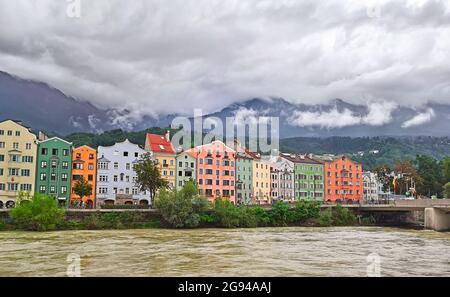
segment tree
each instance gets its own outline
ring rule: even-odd
[[[448,182],[444,185],[443,189],[444,187],[444,198],[450,198],[450,182]]]
[[[421,179],[414,165],[411,161],[407,160],[401,160],[396,162],[394,171],[397,176],[399,176],[396,181],[397,183],[397,193],[404,194],[410,190],[408,189],[414,185],[420,185]]]
[[[384,192],[388,192],[390,189],[390,175],[392,171],[391,170],[389,166],[385,164],[386,165],[381,165],[375,168],[374,171],[377,174],[378,178],[378,179],[383,186],[383,190]]]
[[[179,192],[175,189],[169,191],[164,188],[160,191],[155,201],[155,205],[160,212],[164,220],[171,226],[175,228],[196,227],[200,224],[200,213],[206,209],[208,205],[208,201],[206,199],[199,196],[197,188],[194,183],[195,182],[189,181]]]
[[[65,211],[58,207],[57,201],[52,197],[39,194],[35,194],[33,198],[26,203],[21,203],[11,210],[10,215],[20,228],[32,231],[44,231],[55,230],[64,220]]]
[[[81,177],[75,184],[73,188],[73,192],[80,197],[80,200],[83,200],[83,198],[88,196],[92,195],[92,185],[88,183],[89,182],[85,180],[84,177]]]
[[[421,178],[421,182],[418,186],[418,193],[423,195],[430,196],[435,195],[442,198],[442,191],[443,187],[442,180],[442,169],[437,160],[430,156],[426,155],[418,155],[416,158],[417,171]]]
[[[440,163],[442,169],[443,181],[444,184],[448,182],[450,182],[450,156],[447,156],[443,158]]]
[[[134,170],[136,173],[136,178],[135,183],[139,188],[141,192],[149,191],[150,195],[150,200],[152,206],[153,204],[153,199],[156,195],[157,191],[163,188],[167,188],[168,182],[162,178],[159,170],[157,166],[150,153],[145,153],[147,154],[142,155],[138,162],[134,166]]]

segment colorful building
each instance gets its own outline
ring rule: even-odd
[[[5,208],[11,208],[15,206],[16,202],[16,198],[19,192],[26,192],[33,194],[35,190],[36,169],[37,149],[37,140],[36,135],[31,132],[29,128],[23,126],[20,121],[6,120],[0,123],[0,209]]]
[[[295,185],[295,199],[299,199],[318,200],[323,201],[325,196],[324,195],[324,166],[322,162],[313,159],[311,155],[310,156],[302,155],[290,155],[286,154],[282,157],[294,163]]]
[[[372,203],[373,202],[377,202],[379,198],[378,194],[379,188],[379,183],[377,174],[369,171],[365,172],[363,172],[363,201]]]
[[[74,149],[72,153],[72,168],[71,189],[72,187],[70,198],[71,205],[81,202],[88,208],[92,208],[95,206],[96,188],[97,157],[97,150],[85,145]],[[74,187],[78,180],[82,178],[87,181],[92,187],[92,193],[90,196],[84,197],[82,201],[80,201],[80,197],[74,192]]]
[[[36,179],[36,190],[40,193],[52,196],[58,199],[60,205],[68,206],[71,192],[72,152],[73,148],[71,143],[57,137],[55,137],[38,142]]]
[[[196,169],[197,171],[197,159],[195,154],[192,149],[181,153],[176,157],[177,163],[177,168],[176,185],[177,189],[181,189],[188,181],[192,181],[196,182],[197,178]]]
[[[281,154],[278,156],[273,156],[271,159],[271,176],[272,174],[271,183],[271,194],[272,200],[289,201],[295,201],[295,180],[294,163],[290,161],[283,157],[286,154]]]
[[[326,180],[325,187],[326,191],[325,200],[328,202],[357,202],[363,200],[363,186],[362,165],[353,161],[349,158],[345,156],[339,156],[326,155],[322,156],[315,156],[316,159],[324,162],[325,180]]]
[[[114,144],[113,146],[106,147],[98,146],[97,175],[97,207],[101,207],[103,204],[132,205],[150,205],[150,193],[146,192],[141,192],[135,183],[136,173],[133,165],[139,161],[140,157],[148,152],[138,146],[138,145],[131,143],[128,139],[123,142]]]
[[[235,151],[220,141],[212,141],[214,142],[193,148],[192,150],[197,159],[197,181],[200,194],[212,201],[219,197],[227,199],[236,204],[235,191]]]
[[[253,203],[258,205],[265,204],[271,204],[271,166],[269,161],[263,158],[258,154],[253,153],[252,172],[252,195]]]
[[[168,131],[165,136],[153,134],[148,133],[146,137],[145,150],[151,152],[157,163],[162,176],[168,183],[169,188],[174,188],[176,183],[176,152],[170,140],[170,132]]]
[[[252,198],[253,192],[252,188],[253,166],[253,157],[245,152],[239,151],[236,154],[236,203],[241,204],[248,205],[252,203]]]

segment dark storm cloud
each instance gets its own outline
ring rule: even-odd
[[[173,0],[167,1],[81,0],[81,18],[69,18],[66,13],[68,2],[56,0],[0,0],[0,69],[23,77],[44,81],[75,97],[86,99],[101,107],[128,108],[136,116],[172,112],[186,112],[196,106],[211,111],[237,100],[252,97],[280,96],[294,102],[321,103],[334,98],[342,98],[351,102],[383,107],[390,113],[394,105],[421,105],[427,100],[450,103],[450,7],[447,1],[409,1],[403,0],[381,1],[349,1],[285,0],[261,1]],[[389,114],[384,118],[355,119],[349,115],[349,123],[373,120],[374,124],[388,120]],[[299,115],[299,119],[307,122],[308,115]]]

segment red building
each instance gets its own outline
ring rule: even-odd
[[[316,158],[324,163],[325,183],[325,201],[330,202],[358,202],[363,200],[363,185],[362,164],[353,161],[345,156],[316,156]]]

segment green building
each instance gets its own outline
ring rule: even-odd
[[[242,204],[247,205],[252,203],[252,184],[253,158],[248,153],[242,152],[237,152],[236,155],[236,175],[235,173],[236,179],[236,204]]]
[[[192,181],[196,182],[196,176],[197,160],[193,154],[195,153],[191,150],[180,153],[176,158],[177,165],[176,184],[177,189],[181,189],[188,181]]]
[[[68,206],[69,199],[71,190],[72,152],[73,147],[71,143],[57,137],[38,142],[37,166],[36,177],[36,192],[49,195],[57,198],[60,204],[63,205]]]
[[[287,156],[283,156],[288,160],[294,162],[295,194],[296,199],[301,199],[318,200],[323,201],[325,192],[324,187],[324,164],[305,155],[291,155]]]

